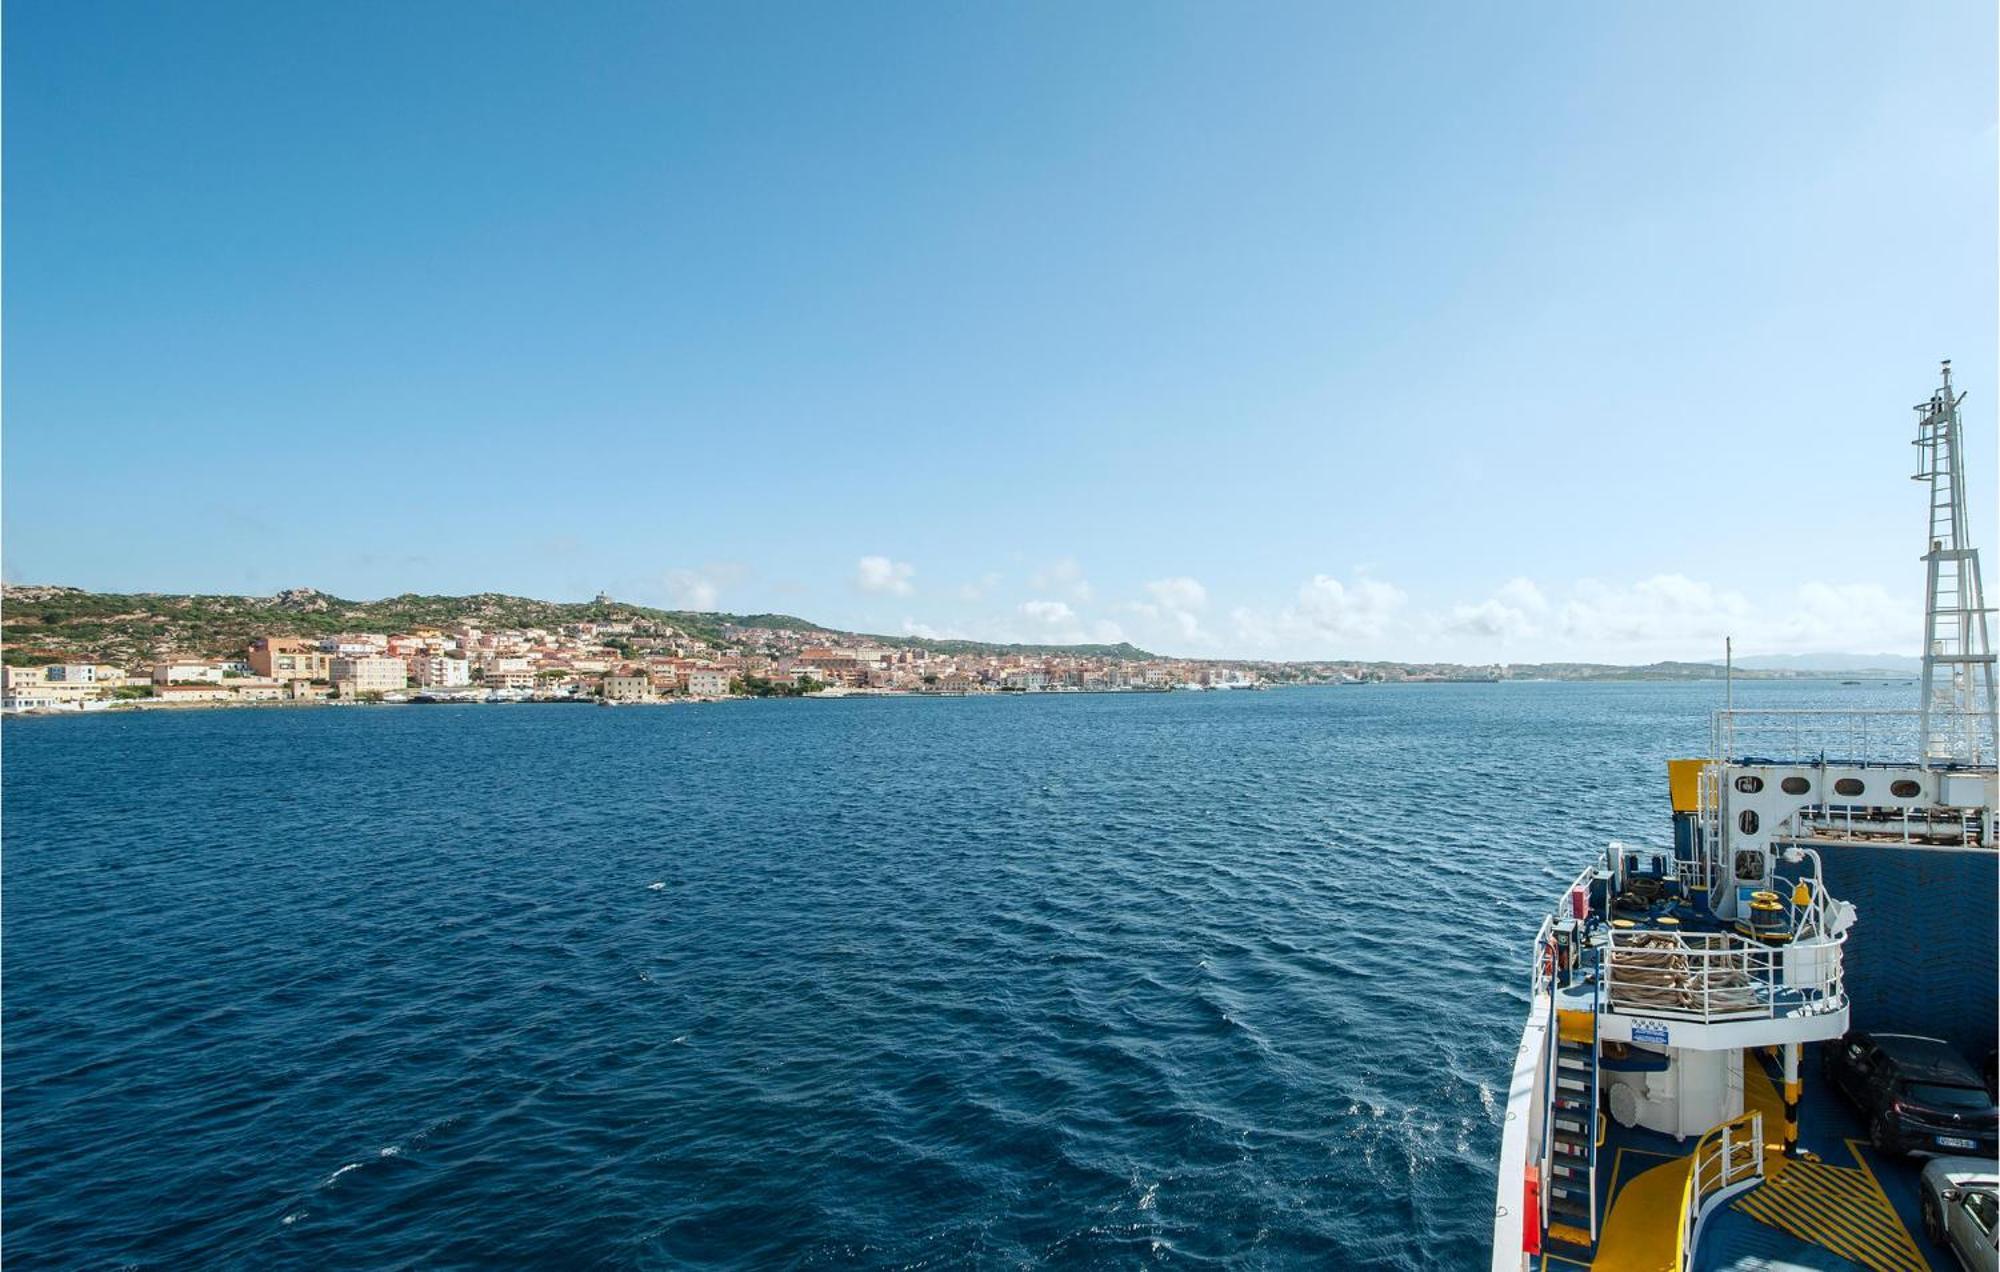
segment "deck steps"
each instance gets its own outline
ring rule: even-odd
[[[1559,1032],[1554,1051],[1547,1112],[1550,1159],[1545,1195],[1548,1239],[1586,1251],[1593,1248],[1599,1225],[1596,1204],[1599,1073],[1593,1013],[1591,1034],[1583,1035],[1574,1022]]]
[[[1547,1227],[1547,1235],[1549,1239],[1583,1250],[1589,1250],[1593,1244],[1588,1230],[1565,1223],[1552,1222]]]

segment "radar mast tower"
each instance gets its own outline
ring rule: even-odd
[[[1971,545],[1965,495],[1959,407],[1966,395],[1953,393],[1949,359],[1942,364],[1942,384],[1925,403],[1917,405],[1919,464],[1913,479],[1928,483],[1930,498],[1929,549],[1926,555],[1927,595],[1922,673],[1920,762],[1928,766],[1993,763],[1996,740],[1994,671],[1977,549]]]

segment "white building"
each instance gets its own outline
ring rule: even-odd
[[[446,688],[467,686],[471,683],[469,662],[465,659],[434,655],[414,657],[408,662],[416,685],[429,688]]]
[[[23,667],[7,666],[0,668],[0,707],[9,710],[47,709],[57,704],[59,696],[48,687],[47,667]]]
[[[344,698],[357,696],[361,694],[401,691],[407,687],[408,667],[403,660],[384,657],[365,656],[361,657],[335,657],[331,665],[331,679],[339,695]]]
[[[156,663],[152,668],[151,679],[155,685],[177,684],[220,683],[223,678],[223,669],[217,664],[190,661]]]
[[[331,637],[321,640],[319,648],[323,651],[351,658],[361,658],[386,650],[388,639],[384,636],[362,634]]]
[[[730,675],[725,671],[707,669],[691,670],[687,675],[687,691],[690,695],[705,697],[718,697],[728,695]]]

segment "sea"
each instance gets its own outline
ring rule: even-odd
[[[1705,754],[1720,684],[1502,682],[1157,694],[752,701],[607,710],[557,705],[234,709],[9,719],[0,733],[0,1217],[9,1267],[1227,1267],[1474,1268],[1486,1262],[1505,1089],[1527,1004],[1533,929],[1558,892],[1610,839],[1668,840],[1667,758]],[[1737,683],[1737,706],[1907,708],[1917,691],[1903,682]]]

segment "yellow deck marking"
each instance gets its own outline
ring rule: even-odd
[[[1690,1159],[1682,1156],[1641,1172],[1614,1194],[1609,1213],[1602,1226],[1592,1267],[1598,1272],[1672,1272],[1681,1216],[1681,1202]],[[1618,1154],[1621,1164],[1625,1149]]]
[[[1590,1238],[1587,1229],[1566,1223],[1551,1223],[1547,1229],[1547,1235],[1551,1240],[1560,1241],[1568,1245],[1579,1248],[1589,1248]]]
[[[1878,1272],[1926,1272],[1929,1266],[1860,1154],[1856,1140],[1847,1142],[1860,1168],[1805,1161],[1789,1161],[1782,1173],[1733,1202],[1735,1208],[1763,1223]]]
[[[1744,1108],[1764,1114],[1766,1180],[1732,1202],[1733,1207],[1758,1221],[1877,1272],[1928,1272],[1928,1264],[1881,1188],[1855,1140],[1845,1141],[1858,1165],[1842,1166],[1783,1156],[1784,1101],[1775,1084],[1752,1053],[1744,1056]],[[1689,1157],[1672,1158],[1633,1177],[1621,1191],[1618,1184],[1625,1154],[1652,1158],[1660,1155],[1621,1147],[1615,1156],[1608,1195],[1612,1198],[1591,1267],[1596,1272],[1671,1272]],[[1553,1261],[1574,1266],[1574,1261],[1544,1254],[1543,1269]]]

